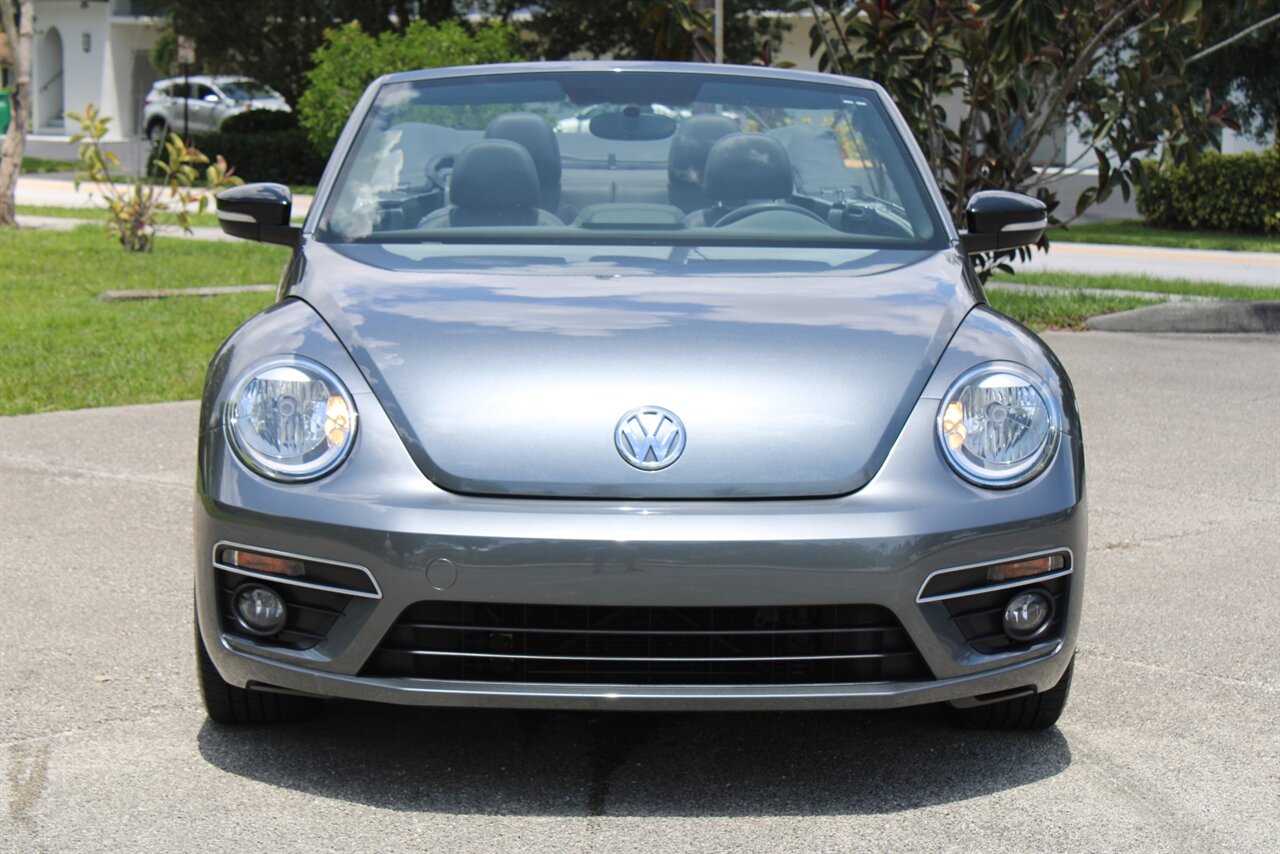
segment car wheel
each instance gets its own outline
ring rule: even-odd
[[[980,706],[953,710],[959,722],[970,728],[1012,731],[1037,731],[1049,728],[1057,722],[1066,703],[1070,690],[1074,666],[1074,657],[1058,682],[1047,691]]]
[[[220,724],[260,724],[300,722],[315,717],[323,708],[323,699],[245,689],[234,686],[222,679],[208,654],[197,625],[195,633],[195,643],[197,655],[197,676],[208,718]]]
[[[146,131],[147,139],[154,145],[158,144],[166,137],[166,125],[163,121],[155,120],[148,125]]]

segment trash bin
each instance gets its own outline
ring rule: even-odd
[[[10,96],[7,90],[0,89],[0,134],[6,133],[10,122]]]

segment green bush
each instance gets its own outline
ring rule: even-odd
[[[1147,223],[1156,226],[1187,229],[1261,233],[1280,233],[1280,148],[1274,147],[1266,152],[1223,155],[1215,152],[1204,154],[1194,163],[1181,166],[1148,167],[1145,171],[1147,185],[1138,187],[1137,207]]]
[[[415,69],[512,61],[520,59],[515,31],[507,25],[495,23],[476,27],[474,34],[454,21],[445,21],[434,28],[421,19],[411,23],[401,35],[389,30],[376,38],[363,32],[356,21],[327,32],[324,44],[311,55],[316,67],[306,72],[308,87],[296,105],[300,121],[317,149],[331,150],[348,118],[366,87],[381,75]]]
[[[304,130],[297,128],[244,133],[226,130],[234,120],[228,120],[220,132],[199,133],[193,134],[193,145],[211,156],[222,155],[228,164],[235,168],[234,174],[247,182],[270,181],[288,184],[316,185],[327,162],[328,152],[317,152]]]
[[[220,131],[224,133],[242,134],[272,132],[295,129],[300,127],[296,113],[276,110],[256,109],[235,114],[223,121]]]

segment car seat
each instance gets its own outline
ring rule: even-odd
[[[564,221],[572,221],[578,211],[562,202],[561,195],[562,162],[559,144],[554,131],[545,119],[532,113],[519,112],[502,114],[491,120],[485,131],[485,139],[510,141],[523,146],[529,153],[535,165],[540,186],[538,207],[555,214]]]
[[[720,115],[703,114],[691,117],[682,123],[673,136],[668,155],[668,201],[688,214],[709,206],[702,184],[708,156],[712,148],[720,139],[738,132],[737,126],[732,120]]]
[[[709,206],[690,215],[686,222],[690,227],[711,226],[733,209],[752,203],[786,201],[794,190],[792,167],[785,149],[775,138],[758,133],[737,133],[717,141],[708,155],[702,184]]]
[[[554,214],[539,209],[539,182],[534,162],[528,151],[521,145],[503,140],[486,140],[471,144],[460,152],[455,161],[450,182],[450,205],[428,215],[419,223],[422,228],[540,225],[564,225]]]

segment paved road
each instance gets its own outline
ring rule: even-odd
[[[0,419],[0,848],[19,851],[354,850],[606,850],[719,851],[834,850],[1275,850],[1280,842],[1280,676],[1275,558],[1280,521],[1280,341],[1275,337],[1128,336],[1087,333],[1049,336],[1079,387],[1089,450],[1092,546],[1075,692],[1059,728],[1034,736],[956,731],[930,710],[875,714],[610,715],[416,710],[335,702],[316,723],[290,728],[225,729],[206,722],[196,699],[191,658],[189,517],[195,407],[188,403]]]
[[[1280,287],[1280,253],[1239,252],[1055,242],[1048,253],[1035,252],[1029,261],[1014,263],[1015,272],[1058,271],[1102,275],[1143,275],[1163,279],[1185,279],[1263,287]]]

